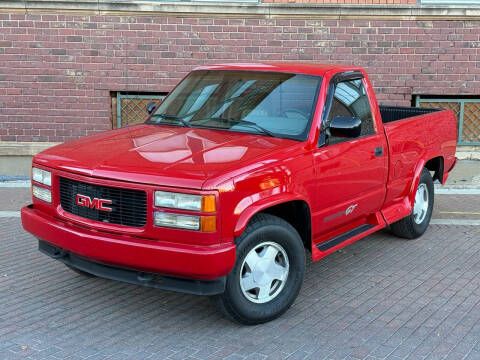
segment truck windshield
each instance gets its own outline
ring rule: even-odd
[[[273,72],[222,70],[201,70],[190,73],[169,95],[146,122],[150,124],[172,124],[181,126],[213,128],[228,131],[234,131],[301,140],[306,140],[314,112],[318,93],[322,78],[318,76]]]

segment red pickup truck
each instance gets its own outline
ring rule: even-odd
[[[365,71],[358,66],[291,64],[234,64],[203,66],[192,71],[158,106],[148,106],[149,116],[143,124],[97,134],[59,145],[36,155],[33,160],[32,177],[33,204],[22,209],[22,226],[39,239],[39,250],[79,272],[156,288],[211,296],[220,310],[235,321],[246,324],[256,324],[275,319],[289,308],[299,293],[304,276],[307,250],[316,261],[382,228],[389,227],[395,235],[410,239],[419,237],[427,230],[432,212],[435,180],[444,183],[455,164],[457,131],[454,112],[428,109],[379,106]]]

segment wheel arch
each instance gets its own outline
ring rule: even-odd
[[[414,203],[415,195],[422,173],[423,169],[425,168],[430,171],[434,171],[435,173],[433,177],[433,181],[438,179],[441,183],[443,181],[444,161],[443,156],[436,156],[426,160],[427,159],[422,159],[418,162],[414,172],[414,175],[410,190],[408,197],[409,202],[412,208]]]
[[[234,231],[234,236],[237,237],[241,235],[250,221],[256,214],[263,213],[267,213],[281,218],[293,226],[300,236],[305,248],[311,251],[311,213],[309,203],[304,199],[293,195],[286,198],[280,198],[270,199],[261,203],[253,204],[241,214],[236,224]]]
[[[434,171],[433,180],[437,180],[441,182],[439,183],[443,183],[444,175],[444,160],[443,156],[438,156],[433,158],[432,158],[425,163],[424,167],[428,169],[430,171]]]

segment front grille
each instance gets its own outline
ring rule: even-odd
[[[145,191],[117,188],[86,183],[66,178],[60,177],[60,202],[63,210],[72,214],[89,219],[107,223],[136,227],[142,227],[146,225],[147,211],[147,200]],[[94,208],[76,205],[76,197],[79,193],[92,199],[106,199],[113,202],[107,206],[113,211],[104,211]]]

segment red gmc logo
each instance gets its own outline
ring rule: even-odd
[[[94,198],[93,199],[88,196],[80,194],[76,194],[76,204],[80,206],[90,208],[94,208],[98,210],[111,212],[112,208],[104,206],[106,204],[112,204],[112,202],[113,201],[104,199]]]

